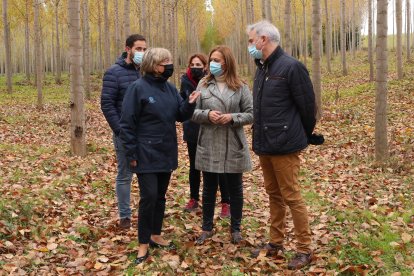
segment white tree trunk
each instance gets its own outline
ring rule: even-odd
[[[387,81],[388,69],[387,32],[388,28],[387,17],[387,12],[388,0],[377,0],[377,28],[376,63],[376,83],[375,128],[375,152],[376,160],[380,162],[387,160],[389,155],[387,133]]]
[[[83,82],[82,61],[81,28],[80,30],[81,23],[80,16],[80,0],[70,0],[68,3],[68,10],[69,48],[70,56],[69,60],[70,76],[71,104],[71,150],[72,154],[80,156],[86,155],[86,145],[85,138],[86,130],[84,104]]]
[[[110,35],[109,37],[110,31],[109,23],[108,8],[108,0],[105,0],[103,1],[104,5],[104,69],[106,69],[110,66],[111,62],[110,48]]]
[[[25,68],[26,78],[29,82],[30,78],[30,74],[31,73],[30,66],[30,49],[29,45],[30,41],[29,30],[29,1],[27,0],[25,2],[25,8],[26,6],[25,13]]]
[[[122,40],[122,43],[124,43],[127,37],[131,34],[130,31],[130,10],[129,12],[130,6],[130,1],[128,0],[124,0],[124,13],[123,17],[124,23],[124,29],[123,27],[124,33],[124,37],[120,40]]]
[[[87,99],[90,99],[90,47],[90,38],[89,17],[89,13],[88,0],[83,0],[83,11],[84,19],[83,23],[84,27],[83,28],[84,32],[83,37],[83,69],[84,67],[83,74],[84,72],[85,95]]]
[[[116,58],[118,57],[120,52],[122,53],[123,51],[121,43],[120,35],[119,18],[119,11],[118,0],[114,0],[114,4],[115,16],[114,20],[115,26],[114,25],[115,41],[115,54],[114,58]]]
[[[410,40],[411,31],[410,33],[411,20],[410,3],[410,0],[406,0],[406,38],[407,56],[407,60],[410,61],[411,57]]]
[[[59,31],[59,19],[58,12],[59,4],[60,0],[56,0],[55,3],[55,20],[56,40],[56,73],[55,82],[58,84],[62,83],[61,82],[61,71],[62,67],[61,60],[60,48]]]
[[[328,5],[328,1],[326,0],[325,1],[325,8],[326,24],[326,28],[325,26],[326,32],[326,52],[327,68],[328,72],[331,72],[331,53],[332,45],[331,47],[332,41],[332,34],[330,18]]]

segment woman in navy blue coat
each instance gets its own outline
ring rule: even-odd
[[[177,90],[171,83],[167,82],[168,78],[173,74],[172,54],[166,49],[160,48],[152,48],[145,52],[141,66],[142,78],[130,85],[126,92],[122,107],[122,114],[120,122],[121,129],[120,138],[126,149],[126,155],[132,171],[137,173],[140,191],[138,230],[139,244],[139,249],[136,261],[137,264],[144,262],[149,256],[148,246],[170,248],[173,244],[165,240],[161,235],[166,200],[165,196],[172,171],[178,167],[178,151],[175,121],[182,122],[190,118],[194,111],[196,100],[201,93],[193,92],[186,101],[182,99]]]

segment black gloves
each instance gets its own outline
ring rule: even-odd
[[[308,144],[317,145],[321,145],[323,144],[325,140],[324,141],[324,136],[321,134],[313,134],[309,137],[308,138]]]

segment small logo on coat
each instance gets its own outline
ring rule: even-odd
[[[152,97],[151,96],[147,99],[150,101],[148,102],[152,104],[156,102],[156,100]]]

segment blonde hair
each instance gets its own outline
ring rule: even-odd
[[[164,48],[150,48],[145,51],[142,62],[140,66],[140,70],[143,76],[144,75],[148,73],[154,73],[155,71],[156,66],[160,64],[162,62],[167,59],[172,60],[172,56],[169,50],[168,50]]]
[[[208,63],[210,64],[212,54],[217,51],[223,55],[224,61],[226,65],[225,69],[223,73],[224,79],[227,85],[231,90],[236,91],[242,87],[244,83],[239,77],[237,73],[237,64],[234,56],[230,48],[224,45],[220,45],[211,50],[209,57]],[[203,80],[203,85],[207,87],[207,82],[208,82],[214,79],[214,76],[210,72]]]

